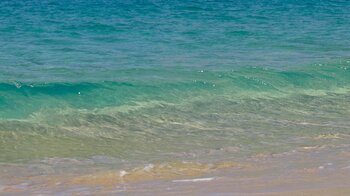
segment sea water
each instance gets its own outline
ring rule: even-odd
[[[121,169],[129,165],[137,165],[183,161],[213,163],[239,160],[260,154],[282,153],[306,146],[321,146],[328,148],[348,145],[350,140],[350,1],[301,1],[297,0],[277,1],[158,1],[78,0],[68,1],[44,0],[0,1],[0,163],[5,164],[21,164],[28,165],[34,162],[56,163],[62,160],[77,160],[83,163],[104,164]]]

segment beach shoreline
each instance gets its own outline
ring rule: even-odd
[[[350,154],[346,151],[347,147],[331,149],[305,147],[298,150],[286,153],[253,156],[244,162],[224,162],[212,164],[204,164],[189,162],[176,162],[165,164],[150,164],[129,170],[119,170],[107,169],[97,172],[92,168],[87,172],[81,172],[77,174],[60,173],[45,175],[32,174],[27,176],[7,177],[2,173],[0,183],[6,181],[7,185],[0,186],[0,193],[6,195],[45,194],[76,194],[81,193],[85,194],[112,195],[117,193],[121,195],[236,195],[269,196],[280,195],[284,196],[295,195],[348,195],[350,191],[350,166],[349,162]],[[25,169],[12,168],[19,171],[23,174]],[[2,166],[2,172],[11,168]]]
[[[77,0],[71,1],[37,0],[15,1],[0,1],[0,196],[55,195],[61,196],[74,195],[169,195],[232,196],[350,195],[350,1],[210,1],[186,0],[167,1]]]

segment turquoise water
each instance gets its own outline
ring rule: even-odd
[[[30,0],[20,2],[0,1],[0,162],[23,162],[53,158],[93,159],[100,156],[135,162],[141,161],[150,162],[173,160],[234,160],[262,153],[286,152],[304,146],[342,146],[349,143],[350,89],[350,3],[346,1],[204,1],[175,1],[171,2],[151,1],[136,1],[128,3],[120,1],[44,1]]]

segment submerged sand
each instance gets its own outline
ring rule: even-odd
[[[91,168],[82,172],[67,172],[63,170],[46,174],[31,173],[25,171],[34,169],[30,167],[28,168],[18,165],[1,165],[0,180],[0,195],[51,195],[55,194],[70,195],[255,195],[260,196],[321,195],[350,195],[350,154],[347,147],[330,149],[325,149],[318,147],[303,147],[294,151],[280,154],[260,154],[240,162],[227,161],[214,163],[202,163],[182,161],[150,164],[126,170],[104,169]],[[27,174],[22,176],[12,175],[16,173]]]

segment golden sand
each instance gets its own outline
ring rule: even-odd
[[[156,180],[175,179],[187,177],[193,177],[198,176],[214,171],[227,168],[240,167],[241,165],[234,162],[223,162],[215,164],[204,164],[189,162],[171,162],[173,163],[159,164],[151,164],[144,167],[138,168],[133,169],[125,171],[111,171],[87,175],[76,177],[72,179],[71,183],[75,184],[84,185],[91,185],[108,186],[117,184],[121,183],[140,182],[138,181]]]

